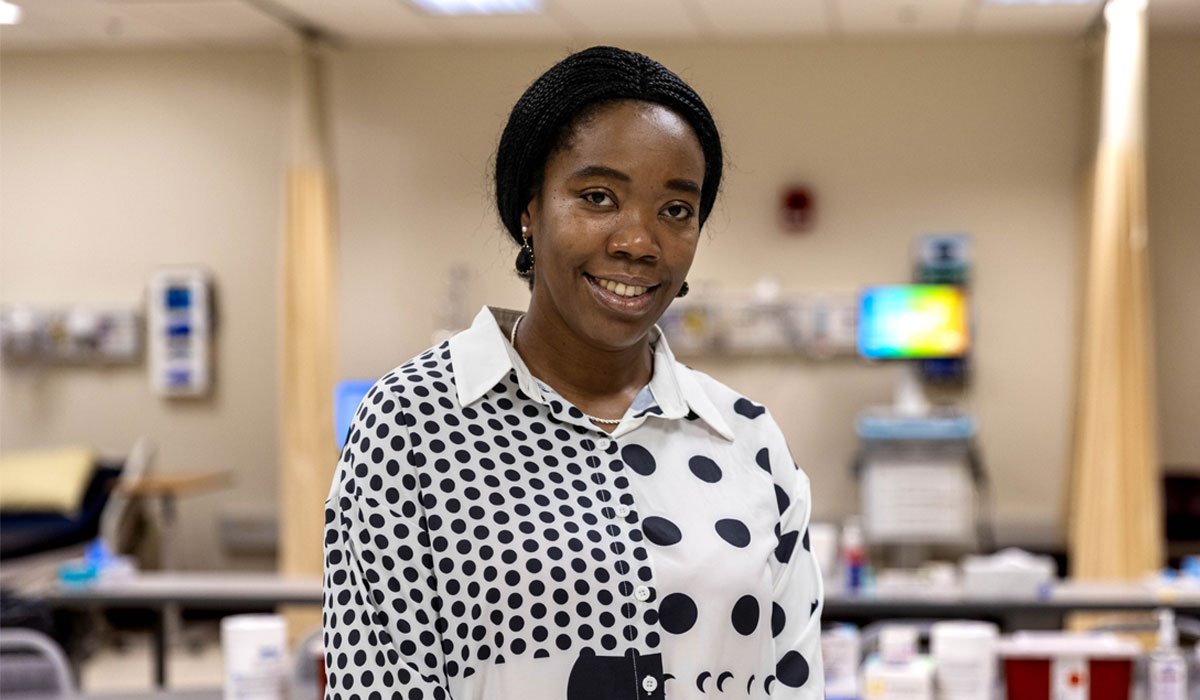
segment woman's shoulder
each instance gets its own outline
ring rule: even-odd
[[[767,424],[775,428],[775,423],[766,406],[761,404],[704,372],[678,362],[676,362],[677,370],[684,384],[690,382],[714,406],[731,426],[744,421]]]
[[[433,388],[443,392],[451,390],[454,384],[453,366],[448,341],[444,341],[425,350],[392,369],[376,381],[371,391],[388,392],[395,394],[412,394],[415,387],[422,386],[428,389]]]

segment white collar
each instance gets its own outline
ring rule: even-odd
[[[540,403],[546,402],[538,383],[501,329],[501,323],[512,324],[523,312],[484,306],[468,328],[449,339],[449,349],[454,372],[459,403],[465,407],[480,399],[511,371],[515,371],[519,387],[527,395]],[[691,370],[677,363],[658,325],[651,330],[651,343],[654,353],[654,370],[649,386],[662,412],[662,418],[673,419],[684,418],[690,409],[715,431],[727,440],[734,441],[734,435],[715,406],[704,392]]]

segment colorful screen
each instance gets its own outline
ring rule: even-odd
[[[957,357],[964,355],[968,349],[968,318],[966,297],[961,287],[950,285],[896,285],[865,288],[860,297],[858,319],[858,349],[863,356],[875,359],[911,359]]]
[[[334,412],[335,434],[339,450],[343,445],[349,436],[349,429],[359,405],[368,393],[375,382],[371,380],[347,380],[336,383],[334,393]]]

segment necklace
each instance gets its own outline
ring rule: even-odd
[[[597,417],[584,413],[584,417],[594,422],[603,424],[616,425],[620,424],[621,419],[606,419]],[[518,325],[525,315],[523,314],[517,318],[513,325],[510,335],[510,343],[515,351],[515,341]]]

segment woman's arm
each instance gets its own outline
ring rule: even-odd
[[[773,583],[772,629],[776,652],[775,682],[771,689],[771,697],[790,700],[820,700],[824,698],[824,683],[820,640],[821,628],[820,620],[824,601],[822,578],[816,559],[809,547],[808,527],[812,510],[811,492],[808,476],[793,462],[782,434],[772,421],[768,424],[774,434],[767,442],[768,454],[763,456],[771,467],[780,515],[777,530],[779,543],[771,560]]]
[[[420,500],[417,474],[413,464],[400,398],[382,381],[372,388],[357,412],[325,505],[323,620],[327,681],[326,700],[376,697],[391,698],[394,691],[405,690],[404,696],[440,700],[451,697],[446,688],[445,663],[437,621],[441,602]]]

